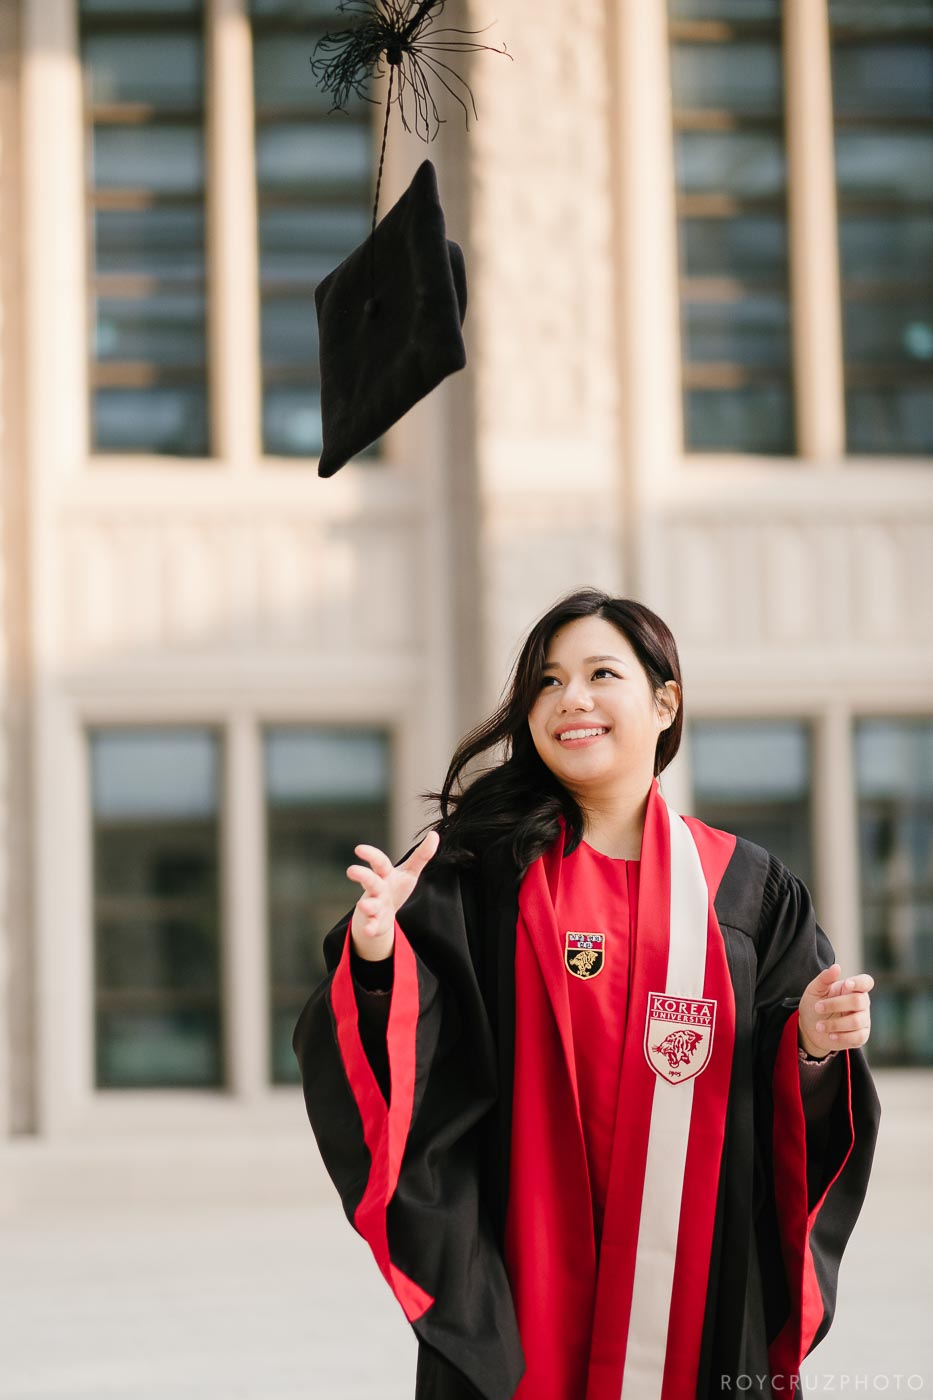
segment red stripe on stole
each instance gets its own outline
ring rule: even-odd
[[[382,1273],[411,1323],[415,1321],[433,1304],[434,1299],[392,1263],[388,1246],[386,1210],[396,1188],[412,1118],[416,1063],[416,1032],[420,1007],[416,959],[407,938],[396,921],[395,932],[393,985],[387,1031],[387,1044],[390,1074],[390,1104],[386,1105],[360,1038],[358,1013],[350,963],[351,938],[348,930],[343,952],[331,983],[330,1000],[336,1025],[338,1045],[346,1076],[361,1118],[365,1143],[371,1162],[367,1184],[354,1216],[354,1227],[368,1243]]]
[[[773,1132],[774,1186],[782,1251],[790,1298],[790,1313],[784,1326],[769,1348],[769,1363],[773,1378],[794,1378],[799,1374],[799,1367],[812,1346],[825,1311],[810,1244],[810,1235],[827,1195],[846,1164],[855,1142],[851,1095],[851,1073],[848,1054],[844,1054],[850,1139],[840,1165],[808,1215],[806,1125],[801,1095],[798,1050],[798,1011],[794,1011],[788,1018],[779,1043],[773,1078],[774,1123]],[[785,1382],[793,1387],[797,1381],[790,1379]]]

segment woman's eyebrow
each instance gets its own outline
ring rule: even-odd
[[[597,655],[584,658],[584,664],[591,664],[602,661],[610,660],[625,665],[624,661],[620,658],[610,655]],[[560,663],[556,662],[545,662],[542,668],[543,670],[556,669],[561,669]]]

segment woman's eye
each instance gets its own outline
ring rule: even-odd
[[[547,686],[549,682],[553,681],[553,682],[557,683],[557,678],[552,676],[544,676],[541,681],[540,688],[543,688]]]
[[[613,676],[615,678],[619,678],[617,673],[608,668],[599,668],[594,672],[594,676],[602,674]]]

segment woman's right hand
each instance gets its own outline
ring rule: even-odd
[[[400,866],[394,866],[386,854],[374,846],[359,844],[353,850],[367,862],[369,866],[353,865],[347,868],[347,877],[363,886],[364,892],[356,904],[351,921],[351,935],[357,954],[367,961],[378,961],[389,957],[393,951],[396,912],[411,895],[425,866],[437,851],[439,844],[438,832],[431,830]]]

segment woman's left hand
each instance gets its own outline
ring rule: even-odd
[[[840,964],[834,963],[811,981],[800,998],[798,1016],[799,1042],[808,1055],[821,1058],[833,1050],[855,1048],[865,1044],[870,1035],[870,991],[875,983],[870,974],[864,973],[842,978]]]

